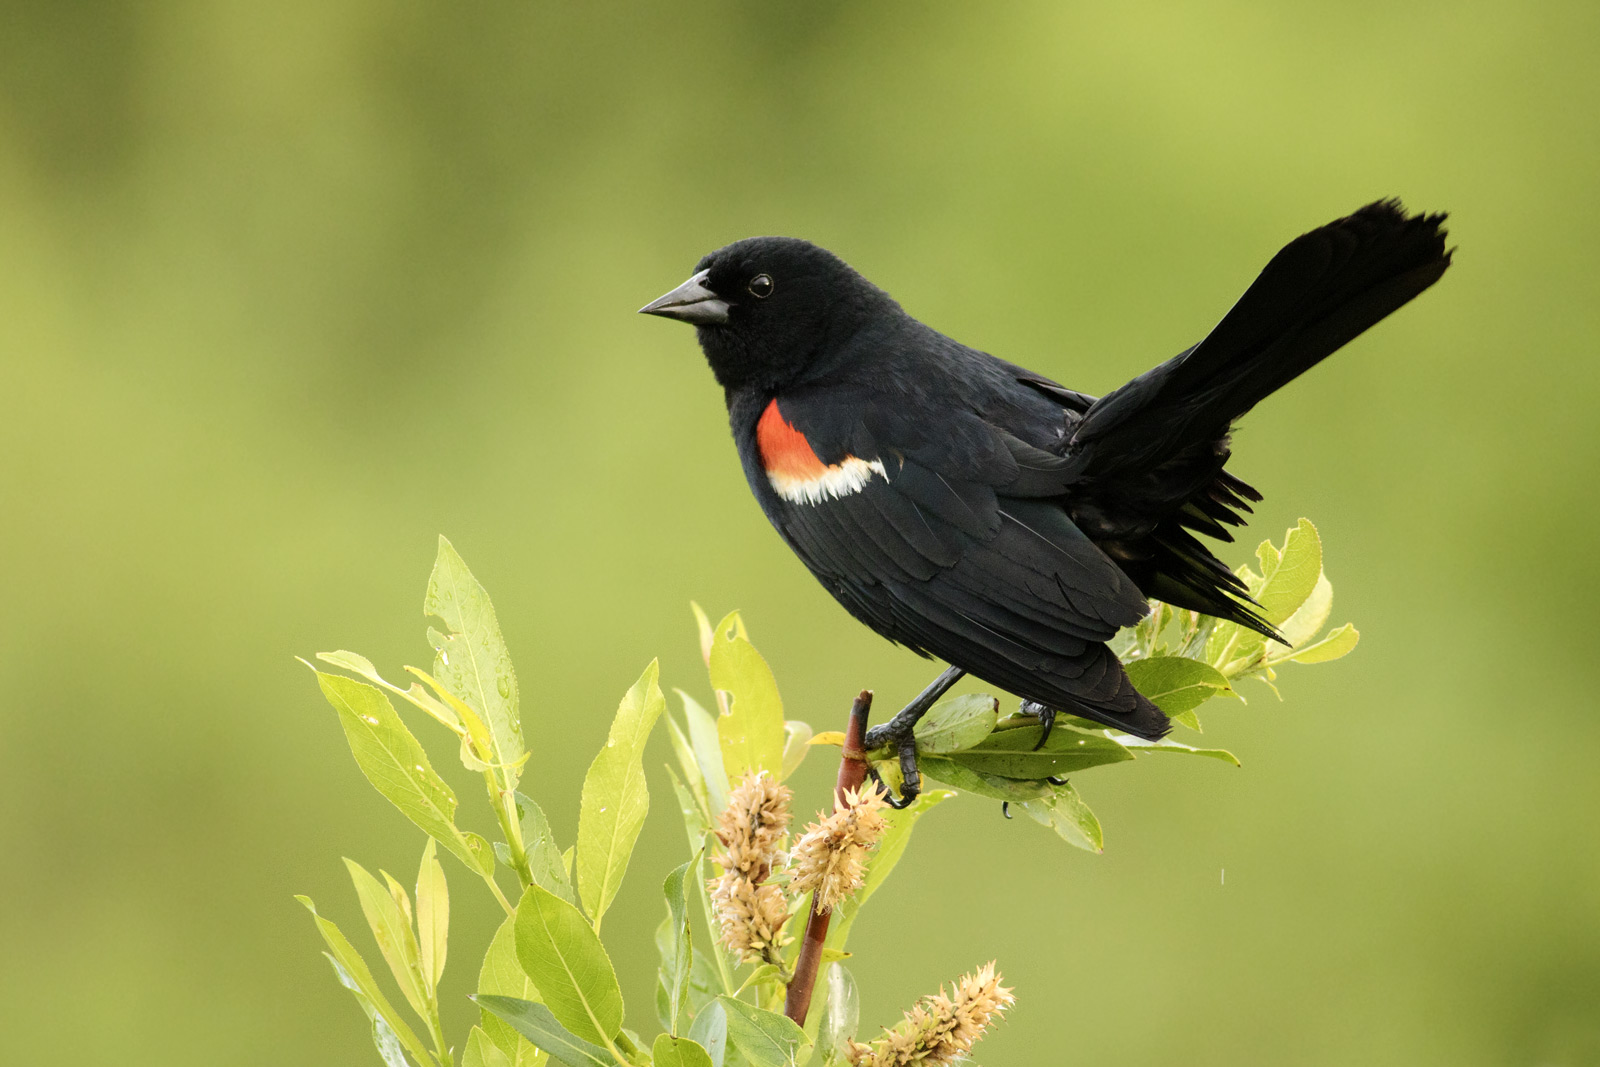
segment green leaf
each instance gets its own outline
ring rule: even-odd
[[[798,768],[804,760],[809,751],[810,743],[814,735],[812,728],[807,722],[787,720],[783,723],[785,739],[782,754],[782,779],[787,780]]]
[[[1178,654],[1184,657],[1199,659],[1204,658],[1206,648],[1212,632],[1217,623],[1215,618],[1192,611],[1182,611],[1181,616],[1183,629]]]
[[[407,915],[390,891],[359,864],[345,857],[345,862],[358,896],[363,913],[381,952],[407,1001],[418,1015],[425,1018],[430,1015],[428,985],[421,973],[418,946]]]
[[[992,733],[998,718],[998,700],[987,694],[966,694],[947,699],[935,704],[913,729],[918,753],[944,754],[962,751],[980,743]]]
[[[1261,562],[1263,583],[1256,597],[1261,606],[1261,613],[1271,624],[1278,625],[1290,618],[1311,596],[1322,573],[1322,549],[1317,530],[1308,519],[1301,518],[1296,527],[1289,530],[1281,553],[1266,541],[1258,550],[1258,558]]]
[[[710,807],[703,776],[688,738],[673,716],[669,712],[665,717],[670,742],[680,770],[696,804],[706,819],[710,819]]]
[[[1215,668],[1197,660],[1174,656],[1159,656],[1127,663],[1125,667],[1136,688],[1166,714],[1173,716],[1190,711],[1218,694],[1231,691],[1228,679]]]
[[[512,997],[520,1000],[537,1001],[542,999],[538,989],[524,971],[517,957],[515,923],[515,915],[505,919],[496,932],[485,955],[478,978],[477,993]],[[513,1067],[539,1067],[546,1055],[498,1017],[484,1009],[481,1013],[481,1026],[495,1044],[511,1061]]]
[[[1288,532],[1281,552],[1267,540],[1257,547],[1257,555],[1264,572],[1258,576],[1246,566],[1236,571],[1260,605],[1263,617],[1280,628],[1305,605],[1315,600],[1322,577],[1322,553],[1320,540],[1314,525],[1304,518]],[[1205,659],[1231,677],[1252,671],[1266,653],[1266,641],[1260,635],[1231,623],[1217,622],[1206,645]],[[1306,619],[1296,624],[1301,629],[1318,610],[1313,602]]]
[[[708,828],[703,812],[687,787],[669,765],[666,770],[672,783],[687,833],[689,846],[693,850],[698,850],[701,846]]]
[[[1168,713],[1172,721],[1196,732],[1203,732],[1200,721],[1194,710]]]
[[[385,1045],[379,1040],[378,1023],[379,1019],[419,1064],[426,1064],[431,1060],[424,1045],[383,994],[362,957],[334,923],[320,916],[312,900],[305,895],[297,895],[296,899],[309,911],[329,951],[329,956],[343,984],[357,994],[358,1001],[374,1022],[374,1040],[379,1042],[380,1053]]]
[[[849,1042],[855,1038],[859,1028],[859,992],[855,981],[849,970],[842,963],[835,962],[828,966],[824,978],[826,998],[818,1035],[818,1045],[826,1063],[843,1061]]]
[[[577,900],[568,877],[561,850],[555,839],[545,814],[535,800],[518,791],[515,798],[520,812],[520,829],[531,872],[534,882],[570,903],[576,904]]]
[[[690,605],[697,624],[699,643],[703,659],[708,666],[713,642],[713,629],[706,613],[697,602],[691,601]]]
[[[513,1027],[518,1033],[568,1067],[618,1067],[617,1062],[606,1049],[597,1046],[568,1030],[544,1004],[503,996],[480,994],[471,998],[481,1007]]]
[[[441,535],[434,567],[427,587],[424,604],[425,615],[439,618],[449,630],[448,635],[430,631],[437,654],[432,675],[482,717],[491,732],[495,759],[507,790],[515,788],[525,752],[518,706],[518,687],[510,655],[500,631],[490,597],[446,538]]]
[[[776,777],[781,776],[784,741],[784,713],[776,682],[766,662],[749,641],[739,612],[732,612],[715,627],[709,665],[711,683],[715,689],[728,694],[729,710],[717,722],[724,767],[729,781],[737,781],[749,772],[764,770]]]
[[[1320,633],[1331,613],[1332,587],[1325,574],[1320,574],[1309,598],[1278,628],[1292,646],[1297,648]]]
[[[471,1031],[459,1067],[513,1067],[512,1061],[503,1050],[499,1048],[482,1028],[474,1026]]]
[[[728,779],[723,760],[717,718],[681,689],[678,693],[682,702],[691,746],[701,775],[705,784],[710,817],[714,819],[725,809]]]
[[[444,970],[447,953],[449,914],[448,886],[442,868],[436,859],[436,843],[430,838],[425,847],[416,884],[416,910],[420,967],[431,1000]]]
[[[1237,766],[1242,766],[1241,761],[1230,751],[1218,748],[1202,748],[1186,745],[1173,740],[1169,737],[1154,741],[1115,731],[1109,731],[1119,743],[1132,750],[1139,752],[1149,751],[1188,754],[1215,759]]]
[[[755,967],[746,977],[735,992],[736,996],[748,988],[766,984],[778,984],[782,982],[783,971],[778,965],[770,963],[764,963]]]
[[[623,1016],[623,999],[611,961],[594,930],[574,906],[535,884],[526,889],[516,910],[516,940],[517,958],[542,995],[543,1000],[561,1023],[584,1040],[605,1044],[618,1032]]]
[[[386,1067],[411,1067],[404,1055],[398,1036],[353,978],[330,953],[324,952],[324,956],[333,968],[340,984],[350,991],[368,1018],[371,1025],[373,1042]]]
[[[321,689],[337,713],[358,766],[375,788],[417,826],[448,849],[476,873],[493,871],[493,856],[481,837],[464,834],[452,822],[457,801],[449,787],[433,770],[421,746],[399,718],[388,698],[381,691],[355,680],[318,671],[317,676]]]
[[[643,748],[650,732],[666,706],[658,682],[658,663],[653,661],[621,701],[605,745],[590,766],[583,785],[576,858],[578,888],[583,903],[597,927],[617,893],[648,810],[649,796],[642,764]]]
[[[654,998],[657,1020],[662,1029],[670,1032],[675,1029],[673,1006],[667,986],[668,980],[664,970],[665,962],[672,956],[673,932],[670,918],[664,918],[658,926],[654,935],[654,942],[659,960]]]
[[[1048,795],[1051,787],[1044,780],[1019,780],[978,772],[944,757],[925,757],[919,760],[919,767],[923,775],[965,792],[1003,801],[1018,802]]]
[[[659,978],[661,986],[666,990],[669,1011],[667,1029],[673,1034],[678,1033],[678,1022],[687,1005],[688,989],[693,957],[691,935],[687,917],[685,883],[690,871],[697,863],[698,855],[671,872],[663,882],[663,894],[667,907],[668,941],[662,954]]]
[[[867,870],[861,891],[846,901],[835,911],[826,944],[829,949],[843,950],[851,927],[861,909],[885,882],[903,855],[915,825],[925,813],[956,794],[947,790],[927,789],[921,793],[912,805],[900,811],[891,810],[883,812],[888,825],[877,849],[869,854]]]
[[[426,690],[420,682],[413,682],[408,689],[403,689],[383,679],[369,659],[354,652],[340,651],[318,653],[316,658],[326,663],[352,672],[401,697],[427,713],[459,735],[464,735],[466,730],[455,710],[436,698]]]
[[[723,995],[717,999],[726,1013],[728,1039],[754,1067],[791,1067],[801,1059],[801,1053],[807,1042],[802,1029],[785,1016]]]
[[[1323,663],[1342,658],[1355,648],[1359,640],[1359,633],[1352,625],[1347,623],[1331,631],[1320,640],[1296,649],[1292,652],[1271,662],[1293,662],[1305,664]]]
[[[1150,610],[1140,622],[1133,628],[1132,639],[1124,654],[1135,655],[1139,658],[1147,658],[1155,654],[1159,638],[1173,618],[1173,610],[1171,606],[1159,601],[1152,601]]]
[[[713,1067],[713,1062],[707,1050],[690,1038],[661,1034],[656,1037],[652,1050],[653,1067]]]
[[[711,1000],[696,1014],[688,1036],[708,1052],[713,1067],[723,1067],[727,1034],[727,1016],[719,1000]]]
[[[1034,820],[1049,827],[1070,844],[1098,854],[1103,852],[1103,835],[1100,823],[1072,786],[1058,786],[1048,797],[1023,802],[1020,806]]]
[[[719,994],[732,991],[731,976],[728,985],[723,983],[716,964],[703,953],[696,953],[693,960],[690,979],[690,992],[689,1007],[691,1015],[698,1020],[703,1013],[703,1008]]]
[[[1042,726],[1032,725],[996,731],[975,747],[946,757],[951,761],[978,773],[1016,779],[1033,780],[1080,771],[1088,768],[1132,759],[1126,748],[1097,731],[1082,731],[1058,722],[1040,749],[1036,747],[1044,733]]]

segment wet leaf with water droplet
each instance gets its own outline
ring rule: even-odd
[[[475,871],[481,871],[486,857],[453,823],[457,799],[450,788],[433,770],[420,744],[401,721],[385,694],[372,686],[339,675],[317,672],[318,683],[339,717],[352,752],[360,768],[373,786],[408,818]],[[492,865],[492,854],[486,861]]]
[[[511,659],[488,594],[447,539],[441,536],[435,565],[427,587],[424,605],[425,614],[439,618],[450,630],[446,635],[430,628],[430,640],[438,653],[433,676],[481,716],[493,737],[493,759],[507,789],[515,788],[525,754],[518,704],[517,685]]]

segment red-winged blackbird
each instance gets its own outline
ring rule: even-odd
[[[745,475],[764,512],[791,548],[849,612],[885,637],[953,665],[879,740],[909,743],[910,722],[965,671],[1033,702],[1047,723],[1059,709],[1151,740],[1165,735],[1171,723],[1130,681],[1105,641],[1146,614],[1148,597],[1224,619],[1276,638],[1236,577],[1193,533],[1226,540],[1260,494],[1226,471],[1231,423],[1250,408],[1430,286],[1449,266],[1442,214],[1409,216],[1395,200],[1376,202],[1288,243],[1203,341],[1099,399],[952,340],[918,321],[834,254],[802,240],[774,237],[744,239],[703,257],[690,280],[640,310],[692,323],[724,396]]]

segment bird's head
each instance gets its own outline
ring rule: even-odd
[[[781,237],[753,237],[736,242],[703,257],[687,281],[639,310],[695,324],[701,346],[720,384],[731,391],[747,386],[775,390],[825,368],[846,349],[845,343],[882,308],[897,308],[893,301],[831,252],[803,240]]]

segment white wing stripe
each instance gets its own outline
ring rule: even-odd
[[[772,471],[767,472],[770,483],[779,496],[793,503],[817,504],[831,499],[837,499],[860,492],[868,485],[875,473],[887,481],[888,475],[881,460],[866,461],[852,456],[835,465],[828,466],[822,472],[810,477],[799,477]]]

